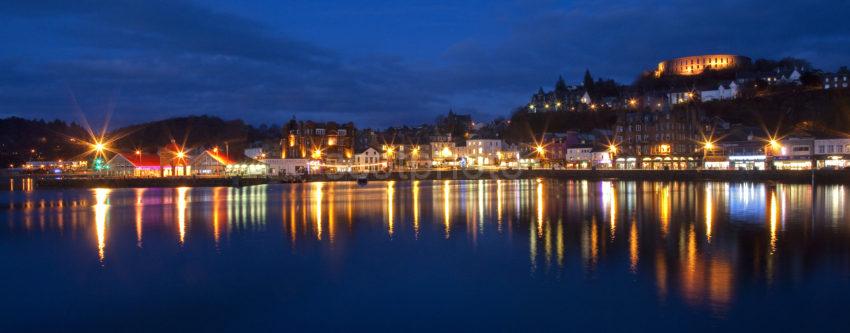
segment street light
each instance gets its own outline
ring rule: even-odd
[[[709,152],[715,148],[715,144],[713,142],[709,141],[705,141],[703,145],[703,166],[705,167],[706,160],[709,153]]]
[[[777,150],[781,148],[781,146],[779,142],[775,139],[770,139],[769,142],[770,147]]]
[[[545,157],[545,147],[544,147],[541,145],[537,145],[535,149],[537,153],[541,158]]]
[[[612,143],[613,144],[609,144],[608,149],[609,155],[610,153],[611,166],[612,168],[616,168],[616,162],[615,157],[618,152],[618,148],[617,145]]]

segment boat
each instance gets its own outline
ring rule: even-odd
[[[358,185],[363,186],[367,185],[368,184],[368,180],[366,176],[359,176],[356,181]]]

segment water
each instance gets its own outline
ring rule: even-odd
[[[846,186],[775,185],[735,183],[540,181],[497,181],[374,182],[363,188],[351,183],[321,183],[224,188],[43,190],[11,187],[0,196],[0,286],[0,331],[241,331],[264,330],[323,331],[383,330],[408,331],[672,330],[707,331],[726,329],[847,331],[850,326],[850,227]]]

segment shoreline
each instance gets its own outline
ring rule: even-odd
[[[452,180],[471,180],[520,179],[543,178],[547,179],[610,180],[639,181],[716,181],[739,182],[763,182],[833,184],[850,184],[850,171],[840,170],[819,170],[747,171],[725,170],[540,170],[496,170],[458,169],[456,170],[437,170],[405,171],[358,174],[347,173],[306,175],[298,179],[287,177],[176,177],[154,178],[60,178],[46,177],[34,179],[36,188],[127,188],[154,187],[206,187],[229,186],[233,187],[266,184],[313,182],[354,181],[365,176],[369,181]]]

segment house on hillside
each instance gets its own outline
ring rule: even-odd
[[[823,89],[833,89],[846,88],[850,87],[850,81],[848,81],[848,77],[850,77],[850,70],[845,66],[838,71],[834,73],[827,73],[823,75]]]
[[[738,83],[731,81],[727,83],[720,83],[715,87],[707,89],[701,89],[699,93],[700,99],[704,102],[716,100],[730,100],[739,97],[740,93]]]

